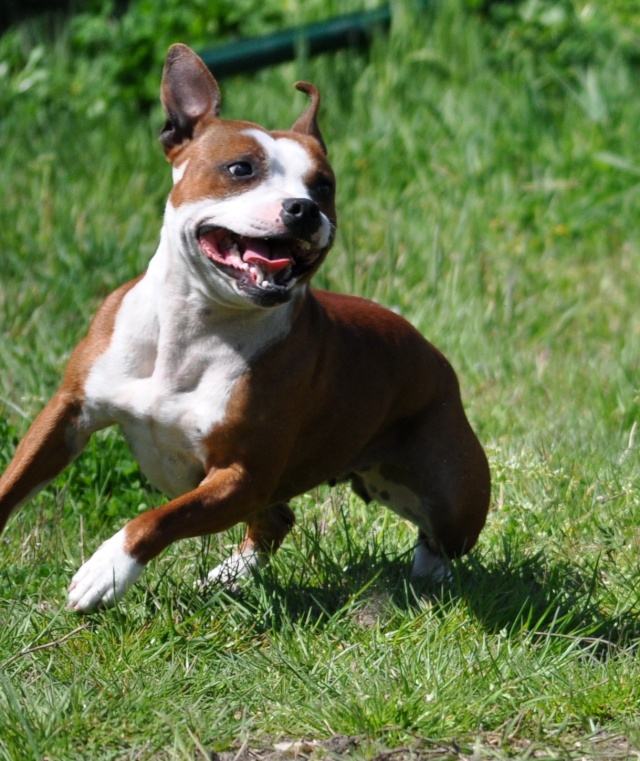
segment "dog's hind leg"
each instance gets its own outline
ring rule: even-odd
[[[418,527],[419,533],[412,577],[429,577],[438,582],[451,575],[447,560],[467,553],[473,547],[484,524],[489,506],[490,476],[486,457],[464,413],[455,384],[441,403],[432,405],[419,416],[400,427],[386,457],[365,470],[358,472],[366,493]]]
[[[285,502],[270,507],[255,514],[247,520],[247,529],[244,539],[235,552],[221,563],[208,574],[207,582],[231,586],[239,579],[248,575],[253,571],[265,566],[268,562],[269,558],[280,546],[285,537],[295,523],[295,517],[293,512]]]
[[[353,490],[366,500],[373,499],[389,508],[403,518],[417,526],[419,530],[418,542],[411,574],[411,579],[428,578],[437,582],[446,580],[450,574],[450,568],[445,553],[439,550],[437,538],[434,532],[430,515],[431,511],[428,499],[420,490],[419,481],[406,467],[396,464],[380,463],[356,474],[358,478],[354,483],[359,487]]]
[[[414,560],[411,572],[411,579],[414,581],[421,579],[428,579],[434,582],[444,582],[452,579],[452,571],[447,559],[436,553],[431,549],[431,542],[426,533],[420,530],[418,536],[418,542],[416,546]]]

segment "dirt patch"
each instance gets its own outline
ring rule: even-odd
[[[402,747],[388,748],[363,736],[339,735],[323,740],[292,739],[278,741],[269,746],[255,747],[248,741],[235,750],[220,752],[210,751],[209,761],[344,761],[348,759],[374,761],[507,761],[513,759],[536,759],[548,761],[640,761],[640,750],[633,747],[625,736],[601,733],[583,741],[567,741],[567,746],[559,743],[506,740],[500,735],[487,734],[469,742],[442,742],[426,738],[416,738]]]

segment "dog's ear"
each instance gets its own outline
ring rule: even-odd
[[[195,127],[200,120],[209,115],[219,116],[221,98],[217,83],[203,62],[188,46],[181,44],[174,44],[169,49],[164,66],[161,90],[161,101],[167,117],[167,121],[160,135],[160,139],[166,152],[192,138]]]
[[[295,122],[291,129],[292,131],[313,136],[319,143],[324,153],[327,154],[327,150],[318,125],[317,119],[321,100],[319,90],[313,85],[306,82],[297,82],[295,85],[296,89],[307,94],[312,101],[308,107]]]

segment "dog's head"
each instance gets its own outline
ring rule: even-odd
[[[297,287],[309,281],[333,243],[335,228],[335,180],[317,122],[320,97],[315,86],[297,82],[296,87],[310,96],[311,103],[288,131],[270,132],[252,123],[219,119],[220,99],[219,87],[200,58],[184,44],[170,47],[163,72],[161,99],[167,118],[160,140],[173,167],[174,186],[169,197],[165,224],[179,239],[178,248],[211,297],[231,303],[271,307],[288,301]]]

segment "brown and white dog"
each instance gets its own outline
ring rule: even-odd
[[[443,576],[447,559],[471,550],[485,522],[491,483],[486,458],[464,414],[455,373],[445,358],[400,316],[359,298],[311,290],[308,283],[331,247],[335,232],[334,177],[317,123],[319,96],[315,86],[300,82],[295,86],[309,95],[312,103],[288,131],[271,132],[251,123],[219,119],[220,89],[200,59],[184,44],[170,47],[164,70],[161,97],[168,118],[160,139],[173,169],[174,184],[168,200],[159,246],[145,274],[112,293],[97,313],[86,336],[72,353],[61,387],[30,428],[0,482],[0,530],[14,508],[30,499],[79,454],[94,431],[118,423],[147,479],[172,498],[166,505],[138,515],[99,547],[75,575],[69,587],[68,607],[85,613],[118,600],[150,561],[175,540],[220,532],[244,520],[247,534],[237,551],[209,574],[209,579],[227,583],[260,565],[278,548],[295,520],[288,500],[321,483],[348,480],[363,499],[374,498],[418,526],[419,536],[413,574]]]

